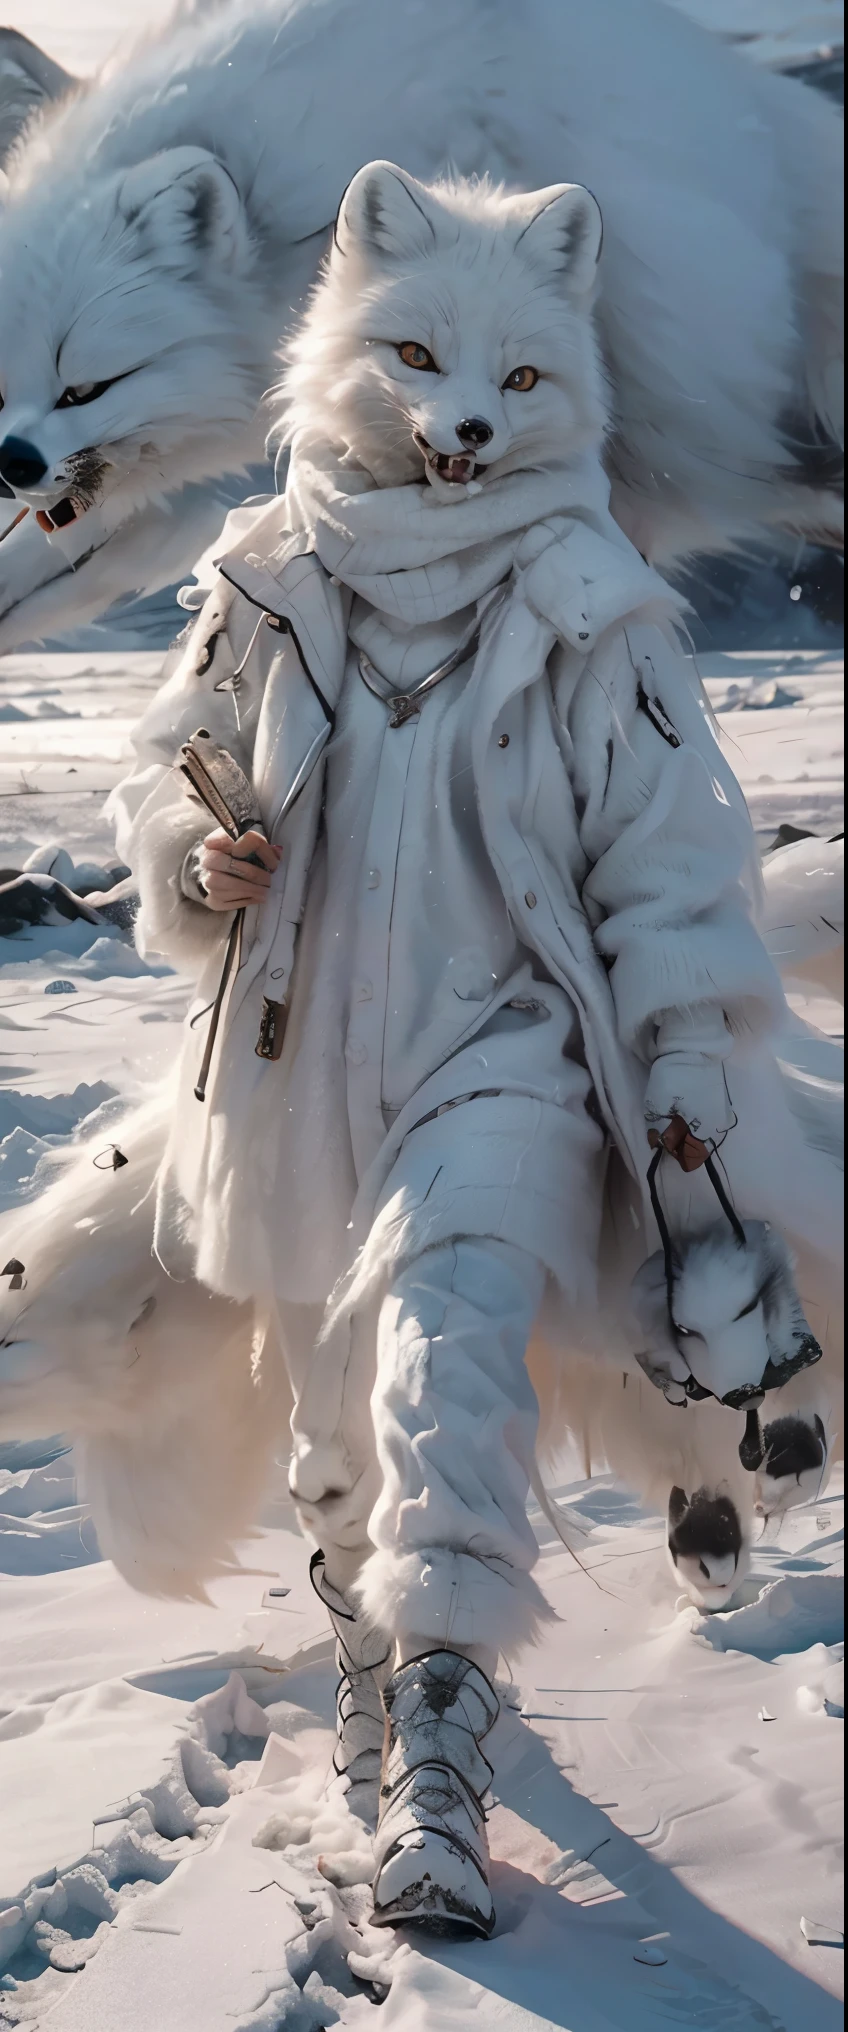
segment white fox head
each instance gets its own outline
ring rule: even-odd
[[[256,364],[244,342],[241,312],[233,313],[234,287],[250,289],[248,226],[239,194],[226,169],[203,148],[180,146],[86,182],[72,168],[57,180],[52,209],[38,183],[31,189],[25,156],[9,191],[0,233],[0,479],[38,513],[44,527],[68,525],[103,494],[120,489],[132,506],[166,493],[172,485],[219,469],[228,437],[241,439],[256,406]]]
[[[488,183],[459,180],[425,186],[388,162],[375,162],[358,172],[342,199],[330,255],[299,332],[287,352],[283,388],[286,437],[303,427],[349,449],[383,486],[427,476],[441,496],[456,499],[457,489],[513,471],[567,462],[601,440],[605,424],[604,386],[590,307],[601,244],[601,216],[593,196],[579,185],[557,185],[528,195],[508,196]]]
[[[794,1279],[792,1259],[786,1242],[769,1223],[747,1220],[739,1224],[738,1238],[724,1222],[673,1249],[670,1289],[662,1249],[649,1257],[636,1273],[631,1288],[634,1313],[648,1344],[635,1357],[646,1374],[675,1403],[685,1402],[688,1377],[719,1400],[735,1404],[741,1392],[778,1389],[821,1358],[822,1351],[808,1325]]]

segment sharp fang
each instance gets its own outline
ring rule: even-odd
[[[430,455],[427,461],[431,468],[439,477],[452,483],[465,485],[473,473],[473,465],[470,471],[466,472],[471,463],[465,455],[445,455],[436,452]],[[460,473],[455,473],[456,467],[460,467]]]

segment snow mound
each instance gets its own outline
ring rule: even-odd
[[[173,969],[163,962],[148,962],[141,957],[134,947],[122,940],[119,933],[102,926],[97,937],[90,945],[81,959],[76,971],[78,977],[88,979],[162,977],[172,974]]]
[[[41,1159],[47,1155],[51,1146],[41,1137],[21,1127],[16,1127],[0,1141],[0,1211],[5,1211],[29,1196],[36,1188],[36,1172]]]
[[[102,1080],[91,1084],[82,1082],[70,1093],[54,1095],[49,1098],[8,1089],[0,1095],[0,1151],[5,1150],[7,1141],[13,1144],[17,1134],[26,1133],[35,1138],[65,1137],[97,1108],[114,1097],[114,1090]]]
[[[103,924],[93,925],[81,918],[61,924],[43,924],[30,927],[0,939],[0,968],[24,960],[48,960],[54,958],[63,963],[69,956],[79,958],[90,954],[92,948],[103,948],[107,943],[121,942],[122,935],[117,927],[110,927]],[[100,959],[100,970],[103,974],[121,970],[113,954],[113,964],[107,968]],[[136,972],[148,972],[147,968],[133,955],[137,962]]]
[[[271,1730],[268,1714],[250,1697],[241,1674],[232,1671],[224,1684],[198,1700],[191,1710],[120,1680],[15,1711],[0,1722],[0,1764],[5,1746],[17,1749],[16,1783],[28,1786],[37,1768],[41,1795],[48,1766],[60,1785],[76,1740],[86,1740],[96,1725],[114,1782],[127,1755],[160,1755],[159,1775],[96,1817],[93,1846],[73,1862],[39,1876],[15,1896],[0,1897],[0,2023],[8,2027],[31,2023],[47,2011],[57,2032],[120,2024],[124,2032],[149,2032],[150,2025],[239,2029],[244,2032],[314,2032],[339,2021],[362,2024],[389,1987],[352,1972],[347,1956],[382,1964],[394,1948],[367,1924],[370,1843],[339,1802],[333,1807],[323,1798],[326,1738],[312,1726],[302,1759]],[[320,1842],[332,1843],[337,1868],[345,1839],[361,1850],[357,1881],[340,1890],[322,1870]],[[157,2008],[157,1979],[139,1994],[137,1966],[166,1968],[164,2010]],[[294,1849],[262,1829],[282,1831],[283,1819],[299,1821]],[[181,1944],[159,1962],[155,1935]],[[234,1924],[240,1949],[234,1969],[231,1943]],[[162,1743],[176,1732],[176,1745],[163,1754]],[[82,1989],[69,1979],[86,1970]],[[269,1816],[270,1787],[278,1807]]]
[[[770,1662],[788,1654],[807,1651],[813,1644],[836,1645],[844,1637],[844,1592],[842,1578],[833,1574],[786,1574],[768,1584],[756,1600],[737,1608],[696,1619],[692,1628],[718,1651],[741,1651]]]
[[[52,1461],[33,1467],[0,1467],[0,1574],[14,1576],[46,1574],[91,1564],[101,1557],[93,1524],[77,1499],[73,1458],[70,1449]],[[8,1717],[0,1722],[0,1741],[4,1738]]]

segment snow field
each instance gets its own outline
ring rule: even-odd
[[[208,1603],[152,1601],[134,1594],[101,1558],[59,1442],[0,1453],[0,1998],[0,2025],[68,2032],[298,2032],[375,2022],[390,2032],[458,2032],[477,2016],[496,2032],[657,2032],[664,2026],[735,2032],[828,2032],[837,2025],[840,1977],[839,1820],[842,1498],[839,1483],[765,1533],[740,1608],[706,1619],[681,1597],[665,1556],[663,1520],[644,1515],[608,1475],[586,1483],[572,1462],[557,1493],[584,1519],[583,1573],[539,1516],[540,1580],[558,1618],[535,1651],[509,1661],[492,1748],[498,1776],[490,1824],[498,1929],[492,1942],[454,1945],[380,1933],[368,1924],[369,1849],[338,1794],[323,1797],[332,1755],[334,1672],[326,1621],[308,1585],[307,1557],[284,1493],[268,1492],[260,1538],[244,1548],[244,1570],[212,1587]],[[163,1069],[174,1049],[186,995],[173,974],[144,966],[121,935],[82,924],[40,927],[0,942],[0,1213],[37,1188],[37,1163],[97,1110],[107,1156],[117,1109]],[[129,730],[158,682],[159,656],[13,656],[0,665],[0,866],[67,849],[74,862],[115,863],[103,800],[123,767]],[[826,653],[705,658],[706,683],[765,848],[785,821],[830,836],[842,824],[841,667]],[[831,1031],[842,1021],[824,986],[810,981],[797,998],[801,1011]]]

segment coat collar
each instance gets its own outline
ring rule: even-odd
[[[316,555],[311,532],[295,533],[278,529],[285,503],[275,500],[258,518],[241,542],[218,561],[219,574],[253,606],[289,625],[308,672],[333,711],[337,704],[344,672],[350,599],[346,589],[328,577]]]
[[[485,714],[489,730],[508,697],[534,680],[557,638],[582,657],[590,654],[605,631],[638,613],[661,613],[666,621],[682,618],[687,604],[639,554],[610,516],[603,516],[603,528],[573,517],[554,517],[528,531],[526,552],[503,599],[495,595],[483,629],[482,658],[492,624],[499,635],[505,627],[514,653],[523,642],[525,654],[513,653],[508,660],[510,679],[487,689]],[[218,571],[249,603],[292,626],[302,656],[334,708],[337,703],[344,671],[351,592],[328,574],[316,555],[314,531],[280,529],[286,515],[285,500],[277,497],[261,508],[247,532],[219,562]]]

